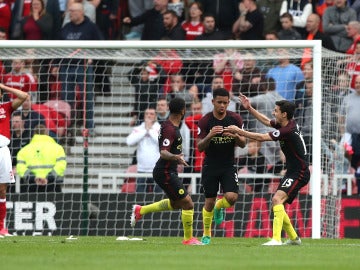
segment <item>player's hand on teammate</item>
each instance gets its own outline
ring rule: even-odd
[[[223,134],[227,136],[231,136],[234,137],[234,135],[242,135],[242,129],[241,129],[238,127],[234,125],[231,125],[226,127],[225,126]]]

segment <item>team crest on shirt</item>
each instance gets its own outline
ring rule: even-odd
[[[163,144],[163,146],[169,146],[170,144],[170,143],[169,139],[164,139]]]
[[[275,137],[279,137],[280,135],[280,131],[278,130],[276,130],[272,132],[272,135]]]

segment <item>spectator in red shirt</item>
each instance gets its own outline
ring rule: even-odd
[[[348,54],[354,54],[356,47],[356,46],[360,41],[360,22],[356,21],[350,21],[347,26],[346,28],[347,34],[347,36],[353,39],[353,43],[346,52]]]
[[[198,36],[204,33],[204,26],[202,22],[202,18],[203,10],[202,6],[200,2],[194,2],[190,5],[189,10],[189,12],[188,17],[190,18],[182,23],[182,27],[184,30],[186,35],[185,39],[188,40],[193,40]]]
[[[7,4],[5,0],[0,0],[0,27],[4,28],[6,30],[6,34],[10,33],[9,32],[11,21],[11,9],[9,4]]]

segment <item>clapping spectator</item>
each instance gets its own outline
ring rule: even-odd
[[[264,18],[262,14],[257,7],[256,0],[244,0],[239,4],[239,8],[240,16],[235,22],[232,27],[232,31],[234,35],[238,37],[242,40],[263,40],[264,24]]]
[[[160,124],[156,120],[156,112],[154,108],[146,108],[144,115],[144,122],[137,126],[133,128],[130,134],[127,136],[126,141],[127,145],[132,146],[136,145],[137,173],[151,173],[160,155],[159,154],[158,136],[160,129]],[[155,183],[152,177],[140,177],[136,179],[136,193],[153,192],[161,192],[161,188]]]
[[[163,22],[163,13],[167,10],[168,0],[154,0],[154,8],[146,11],[140,15],[133,17],[126,17],[122,20],[125,24],[129,24],[131,26],[136,26],[144,23],[144,26],[141,37],[141,40],[159,40],[163,37],[165,32],[165,28]]]

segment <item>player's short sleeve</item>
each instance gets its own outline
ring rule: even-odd
[[[198,125],[198,138],[201,139],[205,138],[207,136],[208,132],[206,129],[207,129],[207,122],[205,117],[203,117],[199,120]]]
[[[166,150],[170,152],[172,144],[176,138],[176,133],[175,128],[169,125],[165,125],[164,127],[163,125],[162,135],[159,142],[159,150]]]

